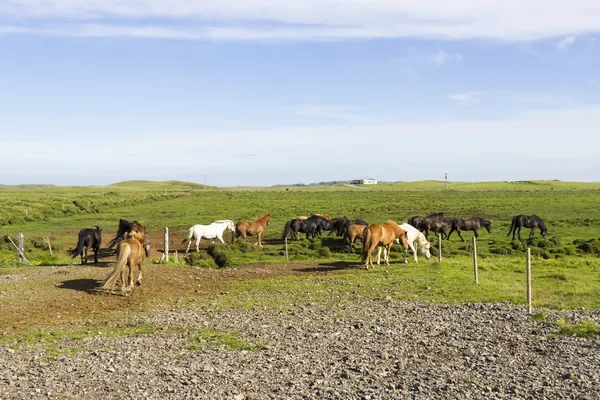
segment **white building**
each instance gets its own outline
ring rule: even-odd
[[[352,184],[376,184],[379,182],[374,178],[363,178],[365,179],[352,180],[351,183]]]

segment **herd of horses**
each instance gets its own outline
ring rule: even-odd
[[[363,220],[344,217],[334,218],[327,214],[315,214],[308,216],[299,216],[286,222],[282,233],[281,240],[299,240],[299,234],[305,234],[307,239],[322,235],[324,231],[329,231],[328,235],[342,236],[350,249],[357,239],[362,240],[361,262],[365,263],[365,269],[373,266],[372,253],[378,247],[377,264],[380,264],[382,250],[384,254],[384,262],[389,266],[389,254],[393,243],[400,243],[404,248],[404,262],[408,262],[407,258],[408,248],[412,250],[415,262],[417,262],[417,246],[428,260],[430,256],[430,244],[427,239],[429,232],[439,234],[442,239],[449,240],[452,233],[456,232],[464,243],[461,231],[474,231],[474,237],[478,237],[478,229],[485,228],[490,234],[492,229],[490,221],[479,217],[468,219],[445,217],[442,212],[428,214],[426,217],[416,216],[409,218],[408,222],[400,225],[390,219],[381,224],[370,224]],[[129,295],[134,287],[133,275],[136,268],[140,271],[136,284],[141,285],[143,264],[150,254],[151,244],[144,227],[139,222],[120,219],[116,236],[109,242],[108,249],[116,248],[117,261],[112,272],[104,281],[101,288],[112,292],[120,278],[122,294]],[[199,245],[202,238],[220,241],[224,244],[223,235],[226,230],[232,231],[232,241],[239,236],[246,242],[248,236],[257,236],[256,245],[263,247],[263,234],[270,221],[270,213],[266,212],[253,221],[240,221],[236,224],[231,220],[218,220],[206,225],[197,224],[189,228],[187,237],[182,242],[188,241],[186,254],[189,250],[193,239],[196,243],[196,251],[199,251]],[[72,257],[81,256],[82,265],[87,264],[88,250],[94,250],[94,263],[98,263],[98,252],[102,243],[101,228],[96,226],[79,231],[77,247],[70,252]],[[521,228],[531,228],[530,237],[534,236],[534,229],[539,229],[542,237],[546,237],[547,229],[541,218],[536,215],[518,215],[513,218],[508,234],[514,240],[516,234],[521,241]]]

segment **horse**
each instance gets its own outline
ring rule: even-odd
[[[247,241],[247,236],[257,235],[257,243],[260,247],[264,247],[261,244],[265,226],[269,225],[270,219],[270,213],[265,212],[259,216],[256,220],[252,221],[240,221],[236,224],[235,229],[235,236],[241,235],[244,241]]]
[[[424,224],[425,220],[428,219],[444,219],[444,217],[443,212],[434,212],[436,213],[431,213],[427,215],[424,217],[418,216],[414,216],[408,219],[407,223],[412,226],[421,231],[427,230],[426,229],[426,224]]]
[[[211,239],[213,244],[217,238],[223,243],[225,243],[223,239],[223,234],[226,229],[228,229],[233,233],[235,230],[235,223],[231,220],[217,220],[208,225],[203,225],[197,224],[188,229],[188,237],[181,242],[183,243],[188,239],[188,245],[186,251],[188,253],[193,239],[195,239],[197,252],[199,252],[199,245],[202,238]]]
[[[134,270],[136,266],[139,268],[139,274],[135,285],[140,286],[142,281],[142,266],[149,256],[151,247],[150,241],[146,239],[145,230],[141,230],[134,226],[132,231],[121,241],[117,247],[117,261],[113,270],[103,283],[101,289],[107,290],[112,292],[119,278],[121,279],[122,285],[121,291],[123,295],[128,296],[132,291],[134,286],[133,281]],[[128,275],[128,279],[125,278],[127,267],[129,268]]]
[[[368,270],[369,266],[374,267],[371,257],[374,250],[378,245],[382,245],[386,247],[386,255],[384,256],[386,265],[389,265],[389,254],[394,241],[400,241],[406,250],[408,247],[408,240],[406,231],[393,221],[389,220],[381,224],[370,224],[365,228],[363,242],[363,248],[360,260],[365,262],[365,269]]]
[[[361,239],[361,243],[364,239],[365,225],[359,224],[350,224],[346,229],[345,236],[345,240],[348,244],[351,250],[352,246],[357,239]]]
[[[511,226],[507,235],[508,237],[512,232],[512,240],[515,240],[515,233],[517,233],[520,241],[521,239],[520,232],[523,227],[532,229],[529,235],[530,239],[534,234],[534,229],[538,228],[542,237],[544,238],[546,237],[547,229],[544,223],[541,218],[534,214],[530,216],[520,215],[513,217],[512,221]]]
[[[325,220],[320,217],[310,217],[305,220],[295,219],[290,220],[285,224],[284,229],[282,233],[282,238],[283,240],[291,234],[292,241],[293,239],[299,240],[298,233],[305,233],[307,239],[312,238],[321,234],[322,224]]]
[[[108,248],[109,250],[116,246],[118,243],[124,239],[124,235],[131,232],[135,229],[144,229],[144,233],[145,235],[145,230],[143,226],[136,220],[131,222],[126,220],[120,219],[117,233],[115,238],[110,241]]]
[[[335,218],[333,228],[328,235],[331,235],[334,231],[337,236],[342,236],[342,237],[346,236],[346,231],[348,227],[353,224],[367,226],[368,224],[367,222],[360,219],[350,220],[346,216],[339,218]]]
[[[461,230],[470,230],[474,231],[474,236],[478,239],[478,231],[481,227],[485,227],[489,234],[492,231],[491,222],[483,218],[475,217],[476,218],[466,219],[458,218],[452,220],[451,224],[451,228],[446,238],[448,240],[450,239],[450,235],[455,231],[463,242],[465,241],[461,234]]]
[[[432,213],[423,218],[418,228],[420,231],[424,231],[426,238],[428,235],[430,230],[437,234],[441,234],[443,240],[446,238],[446,230],[451,227],[453,219],[444,217],[442,213]]]
[[[399,226],[406,231],[407,235],[408,242],[408,246],[412,250],[415,263],[418,263],[417,252],[415,248],[415,244],[416,242],[426,259],[429,260],[431,257],[430,248],[430,244],[427,240],[424,234],[414,227],[407,223],[405,223]],[[380,255],[383,247],[379,247],[378,251],[377,260],[377,264],[380,265]],[[404,262],[408,264],[407,254],[408,256],[408,249],[405,248],[404,257]],[[386,256],[386,251],[387,250],[383,249],[384,253],[384,259]]]
[[[87,264],[88,249],[91,248],[94,250],[94,264],[98,264],[98,251],[100,247],[102,239],[101,238],[101,233],[102,229],[96,225],[91,228],[81,229],[78,235],[78,241],[77,245],[75,249],[71,251],[71,258],[75,258],[77,255],[81,255],[81,265]]]

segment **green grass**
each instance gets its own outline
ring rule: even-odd
[[[600,326],[595,321],[591,320],[583,320],[578,323],[568,323],[563,319],[559,319],[556,323],[560,329],[557,335],[560,336],[572,336],[588,338],[596,337],[600,337]]]
[[[265,233],[265,239],[279,239],[285,222],[293,217],[318,212],[363,219],[373,223],[392,219],[400,223],[412,216],[438,211],[454,217],[480,216],[492,220],[492,234],[481,229],[478,244],[481,285],[472,284],[470,231],[463,234],[468,243],[462,243],[454,233],[450,241],[443,241],[444,262],[440,266],[419,256],[420,264],[399,264],[403,254],[397,245],[392,250],[390,272],[347,269],[322,277],[295,277],[237,283],[237,289],[245,295],[238,301],[244,305],[277,303],[275,293],[282,295],[285,303],[293,303],[302,291],[323,302],[331,295],[350,298],[359,296],[453,302],[488,301],[508,301],[520,303],[524,300],[524,249],[529,246],[532,250],[534,269],[534,300],[537,305],[557,308],[600,307],[598,294],[600,263],[600,184],[547,181],[451,183],[446,191],[442,181],[405,182],[368,186],[368,190],[359,190],[342,185],[320,186],[281,186],[270,188],[205,188],[197,184],[174,181],[165,182],[129,181],[103,187],[4,188],[0,193],[0,234],[15,237],[18,232],[25,233],[27,257],[36,265],[63,264],[71,262],[66,252],[75,245],[77,231],[96,224],[115,232],[119,218],[136,219],[146,226],[148,231],[158,233],[168,226],[172,235],[181,238],[191,225],[221,219],[254,219],[265,210],[271,212],[271,222]],[[344,247],[341,238],[322,237],[314,239],[290,242],[288,249],[291,262],[313,263],[358,262],[359,243],[352,251]],[[241,243],[215,247],[226,266],[254,263],[285,263],[284,244],[267,244],[264,249]],[[549,230],[547,239],[541,239],[537,230],[534,238],[526,240],[530,230],[522,230],[523,242],[505,237],[513,215],[533,213],[543,217]],[[215,266],[214,259],[203,250],[198,254],[179,254],[180,261],[196,266]],[[15,251],[10,244],[0,240],[0,264],[14,270]],[[43,237],[49,237],[57,254],[56,258],[49,258]],[[432,247],[437,251],[437,239],[431,237]],[[154,248],[162,248],[162,243],[154,243]],[[105,233],[104,244],[111,238]]]

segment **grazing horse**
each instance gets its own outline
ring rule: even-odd
[[[515,233],[517,233],[520,241],[521,239],[520,232],[523,227],[532,229],[528,237],[532,237],[534,234],[534,229],[537,228],[539,229],[542,237],[544,238],[546,237],[547,229],[541,218],[534,214],[530,216],[520,215],[513,217],[512,221],[511,226],[507,235],[509,237],[512,232],[512,240],[515,240]]]
[[[77,245],[75,249],[71,251],[71,258],[75,258],[77,255],[81,255],[81,265],[87,264],[88,249],[92,248],[94,251],[94,264],[98,264],[98,251],[100,247],[102,239],[101,238],[101,233],[102,229],[96,225],[91,228],[81,229],[78,235],[78,241]]]
[[[336,236],[340,236],[345,237],[346,235],[346,231],[349,226],[353,224],[367,226],[368,224],[367,222],[360,219],[350,220],[346,216],[339,218],[334,219],[334,228],[330,231],[329,236],[335,231]]]
[[[217,220],[208,225],[203,225],[197,224],[188,229],[188,237],[181,242],[183,243],[188,239],[188,245],[186,251],[188,253],[193,239],[195,239],[197,252],[199,252],[199,245],[202,238],[211,239],[213,244],[217,238],[223,243],[225,243],[223,239],[223,234],[226,229],[228,229],[233,233],[235,230],[235,223],[231,220]]]
[[[253,221],[240,221],[236,224],[235,228],[235,232],[236,236],[241,235],[244,241],[247,242],[247,236],[251,236],[256,235],[257,237],[257,244],[261,247],[263,247],[261,243],[265,227],[269,225],[270,217],[270,213],[265,212],[259,217]]]
[[[345,236],[345,240],[348,244],[351,250],[352,246],[357,239],[361,239],[361,242],[364,241],[364,237],[365,225],[361,224],[350,224],[346,229]]]
[[[421,224],[421,231],[424,231],[426,237],[428,235],[430,230],[435,233],[441,234],[442,239],[446,238],[446,230],[452,225],[452,220],[448,218],[435,218],[425,217]]]
[[[386,246],[386,255],[384,256],[386,265],[389,265],[389,254],[394,241],[400,241],[406,250],[408,247],[408,240],[406,231],[393,221],[389,220],[381,224],[371,224],[366,227],[363,238],[363,248],[360,260],[365,262],[365,269],[368,270],[369,266],[374,267],[371,256],[375,248],[379,245]]]
[[[113,270],[110,275],[106,278],[101,288],[112,292],[119,278],[122,284],[121,293],[128,297],[132,291],[134,286],[133,281],[134,270],[136,266],[139,268],[139,274],[136,283],[139,286],[142,280],[142,265],[149,256],[151,247],[150,242],[146,237],[145,230],[134,227],[132,231],[128,234],[128,238],[122,240],[117,247],[117,261]],[[129,268],[128,273],[128,280],[126,277],[127,267]]]
[[[408,245],[411,249],[413,253],[415,263],[418,263],[417,255],[417,251],[415,248],[415,243],[417,243],[421,250],[427,260],[431,258],[430,247],[430,243],[426,239],[425,235],[413,226],[406,223],[399,226],[406,231],[408,240]],[[386,249],[380,246],[378,250],[377,259],[377,264],[380,265],[380,256],[383,249],[385,259],[386,255]],[[408,263],[407,255],[409,250],[405,248],[404,257],[404,262]]]
[[[452,220],[451,224],[451,228],[446,238],[448,240],[453,232],[456,231],[461,240],[465,243],[465,241],[461,234],[461,230],[470,230],[474,231],[474,236],[478,239],[478,231],[481,227],[485,227],[489,234],[492,231],[491,222],[485,219],[478,217],[467,219],[457,218]]]
[[[117,233],[115,238],[110,241],[109,244],[108,249],[111,249],[117,245],[120,241],[124,240],[124,235],[131,232],[135,229],[140,229],[140,228],[144,229],[144,233],[145,235],[145,230],[143,226],[136,220],[131,222],[126,220],[120,219]]]
[[[327,220],[331,220],[332,219],[330,215],[328,214],[313,214],[309,217],[305,216],[297,216],[295,219],[305,220],[312,217],[317,216],[321,217]]]
[[[321,233],[322,225],[325,220],[321,217],[311,216],[313,217],[308,218],[305,220],[295,219],[288,221],[285,225],[282,235],[283,240],[291,234],[292,241],[293,239],[299,240],[299,236],[298,233],[306,233],[306,239],[313,238]]]

